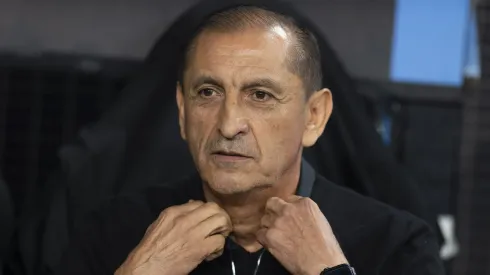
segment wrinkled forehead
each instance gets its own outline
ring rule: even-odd
[[[249,28],[239,31],[222,32],[207,30],[203,32],[197,37],[187,63],[187,71],[192,75],[199,71],[205,71],[209,73],[228,74],[226,73],[256,74],[260,74],[264,73],[277,75],[277,77],[285,76],[290,74],[286,65],[290,46],[292,42],[289,34],[281,26],[275,26],[267,29],[255,28]]]

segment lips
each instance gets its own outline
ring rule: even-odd
[[[249,156],[236,152],[232,151],[217,151],[212,153],[215,155],[229,156],[234,157],[240,157],[249,158]]]

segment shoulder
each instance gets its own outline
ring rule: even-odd
[[[396,209],[388,205],[357,193],[351,190],[335,184],[327,180],[319,175],[314,186],[312,198],[318,205],[324,214],[334,226],[338,226],[342,227],[342,232],[350,232],[370,228],[373,230],[388,227],[395,227],[397,231],[402,232],[408,229],[407,225],[412,225],[416,227],[426,227],[425,222],[407,212]]]
[[[188,187],[191,183],[190,178],[185,178],[178,181],[164,184],[153,184],[139,190],[126,193],[122,193],[107,200],[107,201],[84,217],[85,220],[104,221],[110,219],[117,223],[124,222],[130,217],[133,222],[146,216],[152,219],[156,218],[161,211],[168,207],[181,204],[187,202],[189,194],[187,193]]]
[[[161,211],[171,206],[181,204],[186,202],[185,192],[190,180],[186,179],[169,185],[155,185],[130,194],[122,194],[112,198],[96,209],[85,216],[70,237],[70,242],[62,258],[61,265],[58,270],[59,274],[105,274],[114,272],[132,250],[139,242],[144,235],[148,227],[158,216]]]
[[[117,215],[120,211],[126,214],[131,213],[138,215],[147,212],[156,218],[161,211],[168,207],[187,203],[189,199],[201,199],[202,187],[198,178],[196,175],[191,175],[172,182],[148,184],[144,184],[145,187],[138,190],[133,190],[119,194],[109,199],[99,208],[92,212],[93,216],[106,215]]]
[[[436,237],[424,221],[406,212],[398,210],[385,204],[359,194],[330,182],[319,176],[314,188],[313,200],[317,203],[331,225],[332,229],[351,264],[362,274],[366,271],[369,275],[375,270],[381,274],[387,274],[383,270],[400,274],[409,274],[404,272],[409,268],[424,268],[442,269],[438,255],[438,246]],[[427,273],[420,274],[442,274],[440,273]],[[416,274],[421,270],[415,269]],[[424,263],[417,263],[423,259]]]

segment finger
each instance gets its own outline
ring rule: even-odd
[[[201,248],[202,250],[203,256],[203,260],[209,257],[212,259],[213,255],[221,255],[221,254],[224,249],[225,241],[225,237],[220,234],[216,234],[206,238],[202,244]]]
[[[196,225],[195,229],[198,230],[200,236],[204,238],[217,234],[222,234],[225,238],[229,235],[232,230],[232,225],[231,220],[227,214],[220,212],[206,219],[200,223]]]
[[[165,209],[161,212],[159,216],[146,230],[145,235],[149,234],[149,233],[154,231],[160,229],[160,230],[166,226],[163,225],[168,224],[167,220],[173,220],[180,216],[184,215],[189,212],[199,207],[205,203],[201,201],[193,201],[182,205],[173,206]]]
[[[272,213],[277,215],[281,214],[286,205],[289,204],[280,198],[276,197],[273,197],[269,199],[266,204],[266,212]]]
[[[162,219],[170,216],[170,217],[174,218],[178,216],[186,214],[196,209],[204,204],[204,202],[200,201],[190,201],[190,202],[180,205],[178,205],[167,208],[161,212],[159,218],[157,219]]]
[[[268,228],[272,227],[273,223],[274,223],[275,217],[267,212],[266,212],[261,219],[261,227]]]
[[[291,195],[293,196],[288,197],[285,201],[289,203],[293,203],[300,200],[304,199],[304,197],[299,196],[295,195]]]
[[[202,201],[188,200],[190,201],[184,204],[175,206],[174,206],[176,210],[177,210],[182,213],[187,213],[192,211],[205,204],[206,203]]]
[[[266,239],[267,233],[268,228],[261,228],[256,232],[256,236],[257,240],[262,246],[267,248],[268,246],[267,237]]]
[[[184,218],[191,220],[201,222],[214,215],[220,213],[227,215],[225,211],[215,203],[211,202],[206,203],[200,206],[187,213],[186,217]]]
[[[257,240],[260,244],[271,252],[274,252],[277,247],[278,249],[278,244],[279,246],[289,239],[284,237],[286,237],[282,231],[274,228],[261,228],[256,232],[256,236]]]
[[[153,231],[156,225],[156,222],[152,222],[154,223],[150,224],[149,228],[148,226],[145,232],[145,236],[149,234],[149,233]]]
[[[223,254],[224,249],[221,250],[212,254],[208,256],[207,256],[205,260],[207,261],[211,261],[219,257]]]

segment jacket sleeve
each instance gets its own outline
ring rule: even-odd
[[[444,268],[441,260],[439,256],[439,246],[436,236],[426,224],[417,220],[412,220],[407,226],[407,231],[405,231],[407,237],[404,242],[400,244],[382,265],[380,275],[391,275],[395,274],[402,275],[411,275],[415,274],[420,275],[441,275],[445,274]]]
[[[71,238],[70,242],[62,257],[58,266],[55,270],[54,274],[63,275],[67,274],[74,275],[99,275],[114,274],[115,270],[123,263],[127,256],[138,243],[145,233],[147,225],[151,224],[153,217],[150,211],[141,203],[128,198],[118,198],[112,200],[96,211],[89,214],[80,222]]]

